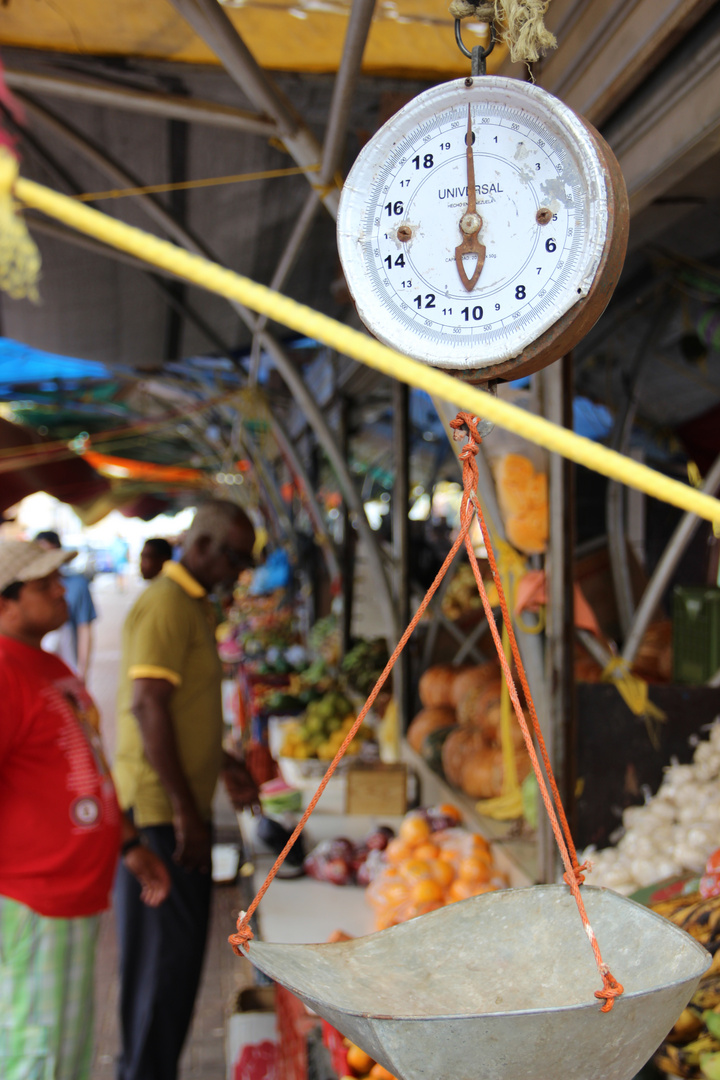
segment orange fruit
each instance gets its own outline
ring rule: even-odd
[[[476,882],[459,879],[450,886],[447,894],[449,902],[468,899],[474,896],[480,895],[489,891],[494,891],[493,887],[486,882]]]
[[[392,864],[397,864],[409,858],[412,853],[410,848],[401,838],[397,837],[390,840],[385,850],[385,858]]]
[[[376,1063],[371,1069],[369,1074],[370,1080],[397,1080],[394,1076],[380,1064]]]
[[[396,905],[401,903],[407,898],[409,886],[406,882],[399,880],[389,885],[384,891],[384,900],[387,905]]]
[[[395,908],[382,912],[378,911],[375,916],[375,929],[379,931],[390,928],[391,926],[395,925],[395,920],[394,918]]]
[[[404,914],[404,921],[427,914],[432,911],[444,907],[445,903],[442,901],[428,901],[409,905]]]
[[[453,818],[455,821],[459,822],[462,820],[462,816],[459,810],[451,804],[443,803],[437,807],[438,812],[447,817]]]
[[[456,876],[454,867],[448,862],[440,858],[429,862],[433,880],[437,882],[441,887],[446,888],[452,883]]]
[[[489,867],[486,860],[475,855],[464,857],[460,862],[458,870],[458,875],[461,880],[472,882],[483,882],[489,880]]]
[[[365,1074],[372,1068],[375,1063],[374,1059],[363,1050],[355,1044],[351,1044],[347,1051],[347,1061],[349,1066],[355,1071],[360,1074]]]
[[[413,857],[400,864],[399,868],[402,875],[405,879],[411,882],[426,879],[430,879],[432,876],[431,864],[427,861]]]
[[[432,903],[443,899],[443,888],[439,883],[433,880],[418,880],[412,888],[411,899],[418,904]]]
[[[473,833],[470,837],[470,843],[472,848],[476,850],[483,850],[490,853],[490,845],[486,839],[478,834]]]
[[[459,879],[452,884],[449,889],[447,894],[449,902],[453,902],[468,899],[475,894],[475,887],[474,883]]]
[[[399,828],[399,838],[410,846],[415,846],[427,840],[431,833],[431,827],[429,823],[425,818],[416,814],[412,814],[405,817]]]
[[[457,852],[453,848],[447,847],[441,847],[438,857],[440,860],[450,863],[454,863],[457,858]]]
[[[438,846],[428,841],[419,845],[414,851],[415,858],[421,859],[429,861],[437,858],[440,850]]]

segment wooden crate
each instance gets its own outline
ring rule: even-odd
[[[380,763],[366,764],[356,763],[346,774],[347,783],[345,813],[373,816],[392,815],[403,815],[407,808],[407,768],[405,764],[384,764]]]

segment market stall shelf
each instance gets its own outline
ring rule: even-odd
[[[462,1075],[478,1080],[498,1076],[529,1080],[630,1080],[647,1060],[691,996],[711,957],[691,938],[654,913],[610,891],[585,887],[582,894],[595,931],[603,941],[607,963],[616,971],[626,990],[610,1012],[602,1012],[597,998],[598,974],[571,892],[564,886],[538,886],[497,892],[467,900],[365,938],[333,945],[286,945],[251,941],[243,952],[262,972],[278,981],[401,1080],[455,1080]]]

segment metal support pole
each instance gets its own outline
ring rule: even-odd
[[[270,288],[281,291],[293,268],[309,234],[320,205],[316,194],[311,190],[297,219],[270,283]],[[258,335],[267,325],[269,317],[262,315],[257,317],[252,345],[252,352],[250,374],[250,383],[254,386],[257,382],[261,351]]]
[[[374,581],[379,591],[379,600],[382,605],[385,625],[382,632],[389,634],[394,642],[400,639],[401,630],[393,602],[391,590],[375,535],[369,524],[361,497],[350,475],[348,467],[335,438],[327,424],[321,410],[296,367],[280,344],[266,330],[259,335],[263,346],[270,355],[298,405],[309,421],[340,483],[342,491],[350,510],[355,516],[355,523],[361,539],[365,542]]]
[[[626,636],[633,620],[635,606],[630,572],[625,524],[625,488],[617,482],[609,482],[606,499],[606,512],[608,545],[615,596],[622,636]],[[668,303],[667,290],[663,289],[659,295],[650,322],[649,328],[641,342],[635,356],[627,392],[617,412],[610,446],[621,453],[626,453],[637,409],[639,388],[647,362],[666,325],[670,314],[675,309]]]
[[[27,91],[141,114],[205,124],[267,138],[277,137],[277,124],[263,117],[229,106],[176,95],[140,91],[124,87],[79,81],[48,75],[5,68],[4,77],[6,84],[14,90]]]
[[[321,148],[311,131],[305,126],[288,101],[257,62],[217,0],[170,0],[174,7],[209,46],[221,62],[228,74],[240,87],[254,105],[276,122],[278,129],[277,134],[298,165],[309,169],[321,166]],[[335,189],[325,192],[319,192],[319,196],[334,216],[339,200],[339,192]],[[308,180],[314,187],[318,184],[314,173],[308,172]]]
[[[622,650],[623,660],[632,665],[648,625],[664,591],[676,567],[700,523],[700,517],[689,512],[684,514],[673,533],[660,560],[657,565],[636,610]],[[720,456],[717,456],[700,489],[707,494],[715,495],[720,487]]]
[[[27,113],[38,121],[120,187],[137,187],[142,185],[137,177],[128,172],[89,139],[51,111],[24,95],[17,95]],[[157,225],[180,246],[193,253],[212,258],[212,255],[190,231],[173,217],[165,207],[151,195],[144,194],[133,197],[133,201],[142,208]]]
[[[564,803],[568,806],[568,783],[574,773],[568,752],[574,752],[573,700],[574,630],[573,580],[572,571],[573,529],[572,470],[560,455],[551,454],[549,465],[549,540],[546,558],[547,590],[546,625],[546,655],[549,710],[542,730],[551,763]],[[545,417],[556,424],[567,426],[572,424],[572,386],[570,361],[565,357],[561,362],[551,365],[541,373]],[[559,854],[546,814],[539,813],[539,880],[555,881],[559,864]]]
[[[321,184],[328,185],[341,167],[349,114],[375,7],[375,0],[353,0],[350,10],[343,52],[335,82],[324,138],[320,179]]]
[[[292,443],[288,438],[280,421],[271,413],[272,431],[279,448],[299,482],[302,489],[302,497],[316,533],[319,537],[332,587],[340,580],[340,569],[334,546],[308,475],[301,458]]]
[[[355,531],[352,524],[352,515],[346,499],[343,499],[342,582],[343,607],[342,614],[342,650],[344,655],[350,650],[352,638],[352,620],[354,589],[355,555]],[[349,461],[350,449],[350,413],[349,400],[342,396],[340,408],[340,427],[339,440],[345,459]]]
[[[254,467],[259,481],[265,490],[268,502],[272,507],[279,526],[281,535],[285,534],[296,559],[298,555],[298,544],[296,535],[279,491],[276,479],[269,464],[247,431],[243,431],[240,436],[240,440]]]
[[[394,594],[400,626],[407,626],[411,619],[410,605],[409,526],[409,387],[396,380],[393,385],[393,452],[395,477],[392,494],[392,531],[394,566]],[[393,687],[403,731],[407,730],[411,717],[412,705],[410,691],[410,657],[406,647],[401,654],[393,671]]]
[[[385,618],[385,632],[396,642],[400,634],[389,584],[376,539],[367,519],[362,501],[332,432],[321,410],[310,393],[301,375],[285,350],[266,328],[257,335],[260,343],[270,355],[298,405],[308,420],[336,475],[343,494],[356,518],[357,530],[367,545],[373,576],[378,588]],[[38,118],[49,123],[57,134],[95,164],[101,171],[127,186],[137,186],[137,180],[130,177],[87,140],[44,109],[32,103],[26,103]],[[214,259],[213,255],[148,194],[136,197],[156,221],[187,250]],[[250,329],[254,332],[257,320],[255,315],[242,305],[232,302],[232,306]]]
[[[322,163],[318,181],[320,188],[330,184],[340,168],[352,98],[355,89],[376,0],[355,0],[350,13],[342,58],[334,84],[322,152]],[[271,288],[281,290],[291,271],[310,231],[320,204],[317,189],[312,189],[293,229],[270,284]],[[252,379],[256,379],[256,370],[260,352],[254,338]],[[267,323],[266,317],[259,317],[257,325],[259,330],[264,329]],[[333,207],[326,204],[331,212]]]

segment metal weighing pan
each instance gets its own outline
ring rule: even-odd
[[[654,912],[609,890],[583,886],[583,900],[605,962],[625,990],[606,1014],[594,994],[603,985],[574,900],[566,885],[543,885],[495,892],[456,903],[382,932],[339,944],[285,945],[252,940],[244,953],[257,968],[286,987],[401,1080],[631,1080],[670,1030],[711,961],[707,952],[690,936]]]

